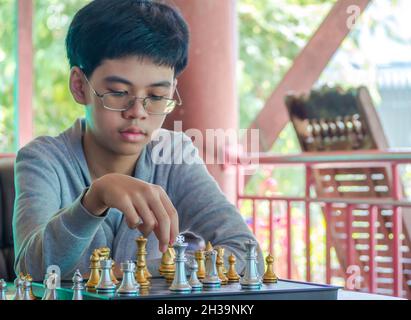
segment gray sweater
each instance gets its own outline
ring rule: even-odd
[[[15,179],[16,195],[13,223],[15,254],[15,272],[29,272],[36,281],[43,280],[48,265],[59,265],[63,279],[70,279],[77,268],[83,273],[89,273],[89,258],[94,249],[105,246],[111,249],[112,257],[117,263],[136,259],[136,246],[135,239],[142,234],[138,230],[129,229],[121,212],[113,208],[103,217],[97,217],[88,212],[82,205],[80,200],[91,183],[90,176],[82,145],[82,136],[85,130],[85,119],[78,119],[72,127],[56,137],[41,137],[37,138],[21,149],[17,155],[15,169]],[[159,185],[166,191],[178,212],[180,232],[189,231],[205,241],[225,247],[225,260],[231,252],[237,257],[237,269],[240,273],[245,265],[245,242],[250,239],[256,240],[235,207],[229,203],[215,181],[208,172],[190,138],[182,133],[168,132],[173,137],[175,153],[194,154],[197,161],[193,164],[160,164],[152,158],[153,149],[171,148],[166,141],[152,141],[143,150],[137,162],[134,173],[134,177],[150,183]],[[150,272],[157,276],[161,254],[156,236],[152,233],[148,236],[147,247],[147,262]],[[258,247],[259,272],[263,272],[264,264],[260,248]]]

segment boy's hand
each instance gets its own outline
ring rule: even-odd
[[[177,212],[165,191],[160,187],[126,175],[116,174],[107,174],[93,182],[83,198],[82,203],[85,208],[94,215],[100,216],[109,208],[115,208],[121,211],[125,216],[126,221],[129,228],[137,228],[147,237],[153,230],[159,241],[159,250],[164,253],[167,250],[168,244],[173,242],[179,232],[178,227],[178,217]]]

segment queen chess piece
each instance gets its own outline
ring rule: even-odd
[[[242,289],[247,290],[261,290],[262,283],[257,269],[257,259],[256,250],[257,242],[250,240],[245,243],[247,252],[245,257],[246,263],[244,275],[241,279],[240,282]]]
[[[190,293],[192,289],[190,285],[187,280],[185,268],[185,263],[187,260],[185,257],[185,251],[188,245],[189,244],[184,242],[184,236],[182,235],[177,236],[175,244],[173,246],[176,254],[175,261],[175,274],[173,282],[169,288],[169,290],[178,293]]]

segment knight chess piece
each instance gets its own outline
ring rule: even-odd
[[[145,278],[148,280],[152,278],[152,276],[148,270],[146,260],[147,253],[146,249],[147,239],[142,236],[140,236],[135,240],[137,244],[137,250],[136,257],[137,261],[139,260],[144,261],[144,266],[145,264],[144,270]]]
[[[244,276],[240,279],[240,284],[243,290],[260,290],[262,285],[261,280],[258,273],[257,266],[257,260],[256,249],[257,243],[254,241],[250,240],[245,243],[247,252],[245,257],[246,261]]]
[[[197,275],[198,279],[204,279],[206,274],[205,265],[204,251],[202,250],[196,250],[194,255],[197,263],[198,264],[198,268]]]
[[[14,280],[15,291],[16,290],[13,300],[23,300],[23,284],[24,280],[19,276]]]
[[[73,293],[72,300],[83,300],[82,290],[84,290],[83,282],[83,278],[79,270],[77,269],[72,279],[73,284],[72,289],[73,289]]]
[[[175,261],[174,263],[175,256],[175,252],[174,248],[170,245],[169,244],[168,248],[165,253],[163,253],[159,270],[160,275],[162,275],[166,280],[166,282],[171,284],[174,278],[175,270]]]
[[[135,280],[134,274],[136,268],[135,264],[131,261],[127,261],[123,263],[121,263],[121,269],[123,273],[123,276],[121,284],[117,291],[117,294],[123,296],[133,296],[138,294],[138,290],[140,286]]]
[[[23,299],[21,300],[33,300],[30,294],[31,288],[31,282],[27,279],[26,278],[23,282]]]
[[[0,279],[0,301],[5,300],[7,300],[7,284],[5,280],[4,279]]]
[[[111,258],[106,260],[100,260],[101,274],[100,280],[96,288],[97,292],[100,293],[111,293],[115,291],[116,287],[112,280],[110,275],[110,271],[112,267],[112,262]]]
[[[175,261],[175,274],[173,282],[169,288],[169,290],[174,292],[181,293],[190,293],[192,289],[187,280],[185,268],[185,262],[187,261],[185,257],[185,251],[188,245],[189,244],[184,242],[184,235],[178,235],[173,246],[176,254]]]
[[[203,288],[208,290],[217,289],[221,287],[221,281],[218,276],[217,272],[216,263],[216,259],[217,253],[214,249],[210,251],[206,251],[205,254],[206,263],[205,261],[206,268],[206,275],[202,282],[203,282]]]
[[[239,281],[240,277],[237,272],[235,267],[236,261],[236,257],[232,254],[231,254],[228,259],[229,265],[229,269],[227,273],[228,282],[230,283],[234,283]]]
[[[277,283],[278,279],[275,273],[274,272],[274,266],[273,268],[274,259],[272,255],[270,253],[266,258],[265,260],[267,265],[266,270],[263,276],[263,282],[266,283]]]
[[[198,264],[196,260],[195,259],[191,259],[191,261],[189,265],[190,271],[190,276],[189,283],[193,291],[199,291],[202,289],[203,285],[199,280],[197,275],[198,273]]]
[[[97,286],[100,280],[100,275],[99,271],[100,267],[100,260],[98,251],[99,250],[95,249],[90,257],[90,270],[91,270],[89,278],[86,284],[86,288],[89,290],[94,290]]]

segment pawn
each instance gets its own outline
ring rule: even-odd
[[[82,290],[84,289],[83,282],[83,278],[79,270],[77,269],[72,279],[73,285],[72,290],[73,288],[73,295],[72,300],[83,300]]]
[[[23,295],[23,299],[21,300],[33,300],[30,294],[31,288],[31,282],[27,279],[26,278],[23,282],[23,288],[24,292]]]
[[[7,290],[7,284],[4,279],[0,279],[0,301],[3,300],[7,300],[7,294],[6,296]]]
[[[227,274],[228,280],[229,283],[239,282],[240,277],[237,272],[235,267],[236,261],[236,257],[232,254],[231,254],[228,259],[229,265],[229,269]]]
[[[204,251],[202,250],[198,250],[196,251],[195,252],[195,257],[198,267],[197,275],[198,279],[204,279],[205,275],[206,275],[205,264],[204,255]]]
[[[20,276],[16,278],[14,282],[15,289],[16,291],[13,300],[23,300],[23,280]]]
[[[266,271],[263,276],[263,282],[266,283],[277,283],[278,279],[274,272],[273,264],[274,260],[273,256],[270,253],[265,259],[267,267]]]
[[[222,257],[221,256],[217,256],[216,262],[216,266],[219,279],[221,280],[221,284],[224,285],[225,285],[228,283],[228,279],[226,275],[224,273],[224,261]]]
[[[190,265],[190,275],[189,284],[191,287],[193,291],[198,291],[202,289],[203,285],[199,280],[197,276],[198,270],[198,264],[196,260],[194,259],[192,259]]]

